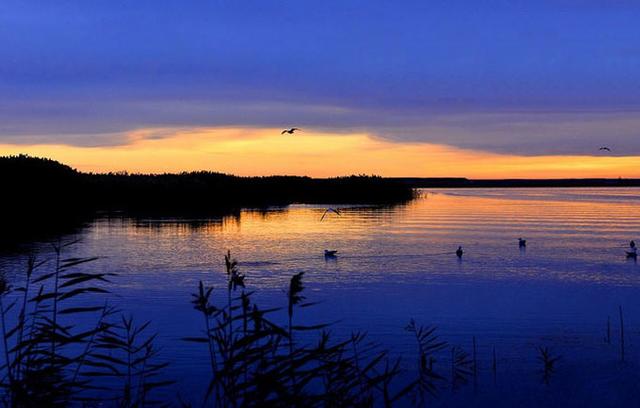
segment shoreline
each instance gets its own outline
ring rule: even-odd
[[[596,178],[572,179],[484,179],[450,178],[445,177],[439,178],[399,177],[393,177],[388,179],[402,183],[413,188],[561,188],[584,187],[640,187],[640,179],[618,178],[620,179]]]

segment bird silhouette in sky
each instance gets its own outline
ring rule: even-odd
[[[332,208],[327,208],[324,212],[320,220],[321,222],[329,212],[333,212],[337,214],[339,216],[341,216],[341,214],[339,210]]]
[[[293,128],[285,129],[280,133],[283,134],[287,133],[290,134],[294,134],[294,132],[302,130],[300,129],[295,127],[291,127]]]
[[[610,153],[611,149],[605,146],[601,147],[597,150],[602,151],[609,151]]]

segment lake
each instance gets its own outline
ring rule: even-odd
[[[299,314],[308,323],[333,322],[332,332],[340,338],[360,329],[395,356],[402,356],[407,378],[416,368],[414,338],[404,329],[411,318],[421,324],[437,326],[439,337],[470,352],[474,336],[477,344],[478,376],[455,390],[444,380],[438,397],[429,401],[432,406],[608,406],[637,405],[640,401],[638,362],[640,358],[640,265],[624,257],[630,240],[640,241],[640,188],[594,188],[532,189],[439,189],[421,190],[421,197],[405,205],[391,207],[339,206],[341,215],[330,213],[320,222],[325,206],[295,205],[264,210],[244,210],[237,216],[208,220],[98,218],[76,235],[80,242],[68,248],[67,256],[101,256],[98,261],[82,266],[88,270],[118,273],[110,286],[112,302],[142,320],[151,320],[164,356],[172,364],[169,374],[180,381],[177,388],[187,395],[203,395],[208,372],[206,347],[181,342],[180,338],[200,333],[202,317],[192,310],[190,295],[201,280],[216,287],[213,297],[225,302],[224,254],[229,249],[246,275],[247,290],[256,290],[255,301],[265,307],[286,305],[285,289],[292,274],[304,272],[306,299],[320,303]],[[547,347],[560,358],[548,385],[542,383],[538,347]],[[619,305],[623,309],[625,324],[626,362],[619,362]],[[25,257],[18,255],[3,260],[13,274],[18,274]],[[450,353],[444,351],[437,362],[445,376],[449,375]],[[323,257],[325,248],[340,251],[334,260]],[[608,318],[611,323],[611,344],[605,342]],[[460,244],[466,251],[460,260],[453,254]],[[527,249],[518,248],[518,237],[527,239]],[[41,257],[50,252],[48,245],[41,245]],[[494,349],[496,356],[496,371],[492,370]]]

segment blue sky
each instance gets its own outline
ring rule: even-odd
[[[283,127],[293,125],[340,132],[366,131],[392,141],[419,141],[480,150],[528,155],[553,154],[588,154],[601,144],[615,144],[614,154],[640,155],[640,23],[640,3],[628,1],[247,1],[3,1],[0,5],[0,143],[63,143],[82,146],[126,144],[121,132],[150,127]]]

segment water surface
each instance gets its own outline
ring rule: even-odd
[[[294,273],[304,272],[308,298],[321,304],[304,312],[307,322],[336,322],[333,331],[338,337],[359,329],[396,355],[405,356],[404,368],[413,371],[414,340],[404,329],[409,319],[438,327],[441,338],[470,350],[472,338],[477,338],[480,373],[475,382],[453,393],[445,381],[435,405],[505,405],[610,406],[639,403],[637,364],[640,347],[640,266],[624,258],[624,250],[631,238],[640,242],[640,188],[573,188],[569,189],[492,189],[422,190],[422,197],[406,205],[393,207],[341,206],[342,217],[331,213],[321,222],[324,206],[297,205],[260,211],[243,210],[239,216],[212,220],[191,220],[104,218],[96,220],[79,235],[81,242],[70,248],[71,256],[102,256],[86,268],[119,273],[112,286],[116,303],[141,319],[153,320],[165,356],[170,360],[180,388],[202,393],[207,350],[180,342],[179,337],[199,334],[201,318],[190,308],[190,295],[201,280],[216,287],[221,303],[224,298],[223,254],[229,249],[238,260],[249,290],[256,290],[256,301],[264,306],[285,305],[285,285]],[[563,358],[549,386],[541,384],[537,348],[546,345]],[[618,361],[617,306],[622,305],[627,325],[627,362],[621,365]],[[614,327],[612,345],[603,343],[608,316]],[[499,365],[495,380],[491,368],[491,356],[495,347]],[[323,249],[339,249],[337,259],[324,259]],[[447,352],[439,360],[444,375],[448,375]],[[517,237],[527,238],[527,250],[518,249]],[[453,253],[460,244],[466,252],[460,261]],[[13,257],[9,262],[16,271],[22,259]]]

